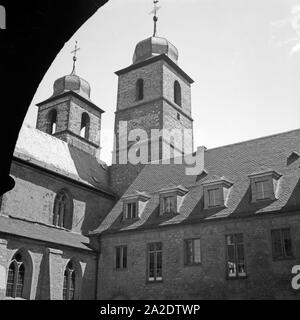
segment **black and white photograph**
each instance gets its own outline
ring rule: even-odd
[[[138,314],[176,316],[193,315],[200,319],[202,302],[209,300],[300,300],[300,0],[68,0],[18,1],[0,1],[1,146],[0,243],[0,304],[9,302],[12,309],[16,300],[85,300],[99,302],[97,309],[98,317],[129,318]],[[124,306],[131,301],[144,301],[143,310],[132,307],[117,308],[121,299]]]

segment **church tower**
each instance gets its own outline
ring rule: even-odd
[[[118,84],[117,107],[115,119],[115,140],[113,158],[113,163],[117,166],[122,167],[127,173],[130,162],[126,167],[121,160],[121,154],[126,153],[136,143],[128,140],[128,134],[135,129],[143,129],[147,134],[149,147],[148,162],[165,159],[164,154],[164,147],[174,149],[174,140],[181,140],[184,145],[176,151],[181,152],[187,150],[190,154],[193,150],[193,121],[191,113],[191,85],[193,81],[178,65],[178,49],[166,39],[158,36],[156,31],[157,15],[156,0],[154,12],[154,32],[152,36],[142,41],[137,44],[134,52],[132,64],[125,68],[116,72],[118,79]],[[153,129],[160,130],[164,129],[170,132],[175,129],[181,137],[174,137],[173,142],[166,141],[162,138],[156,141],[151,140],[151,132]],[[121,123],[126,123],[127,127],[127,137],[123,136],[125,131],[120,129]],[[151,149],[155,143],[156,152],[154,156]],[[122,142],[127,140],[126,145]]]
[[[38,129],[64,141],[71,145],[76,147],[100,159],[100,143],[101,121],[101,116],[104,111],[92,102],[90,98],[91,89],[89,83],[77,75],[75,71],[76,55],[78,49],[76,43],[73,60],[73,69],[70,75],[67,75],[56,80],[53,87],[53,95],[46,100],[38,104],[37,129]]]

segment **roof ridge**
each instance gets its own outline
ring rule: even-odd
[[[300,128],[298,129],[294,129],[289,131],[273,134],[268,135],[261,137],[251,139],[238,142],[217,147],[207,149],[206,151],[212,151],[218,149],[229,147],[233,146],[247,143],[257,141],[266,139],[279,136],[288,134],[299,131],[300,134]]]

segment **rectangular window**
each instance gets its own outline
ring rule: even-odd
[[[221,189],[219,188],[215,189],[212,189],[208,190],[208,193],[209,207],[214,207],[219,206],[223,203],[221,203],[221,198],[220,193],[221,195]]]
[[[127,203],[126,206],[126,219],[136,219],[137,217],[137,203],[135,202],[131,202],[133,203]]]
[[[284,259],[293,257],[292,250],[292,244],[291,240],[290,229],[288,228],[283,228],[285,229],[280,229],[272,230],[271,233],[272,243],[272,247],[273,259],[277,260],[278,259]]]
[[[260,181],[255,183],[256,189],[256,199],[259,200],[267,199],[271,198],[271,193],[272,191],[270,187],[270,181],[266,181],[268,180],[264,181]]]
[[[162,281],[162,243],[150,243],[152,244],[148,244],[148,268],[147,272],[148,272],[147,278],[149,282]]]
[[[234,234],[232,235],[227,235],[226,238],[227,261],[227,276],[230,278],[246,277],[246,274],[245,258],[244,251],[243,234]]]
[[[127,246],[120,246],[115,248],[115,266],[117,270],[127,269]]]
[[[175,197],[173,196],[169,196],[167,197],[163,197],[162,202],[163,200],[163,213],[172,213],[176,212],[175,203]]]
[[[201,248],[200,239],[187,239],[189,240],[185,240],[185,265],[191,265],[200,264],[201,262]]]

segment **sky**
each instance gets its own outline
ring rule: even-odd
[[[192,115],[194,119],[194,147],[201,146],[212,148],[300,128],[300,1],[281,0],[159,0],[161,8],[158,12],[158,36],[165,37],[179,49],[179,65],[195,82],[192,86]],[[91,100],[106,112],[102,115],[101,147],[101,159],[110,165],[112,156],[114,119],[117,99],[117,76],[113,73],[132,64],[132,58],[136,44],[152,35],[153,31],[153,22],[150,13],[153,8],[153,0],[111,0],[94,14],[74,35],[65,45],[48,70],[38,88],[31,104],[24,122],[35,127],[37,112],[36,104],[50,97],[53,92],[53,83],[57,78],[72,73],[72,51],[77,39],[79,48],[76,72],[91,84]]]

